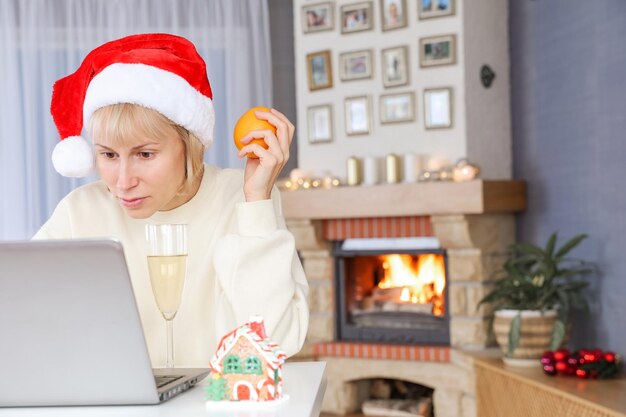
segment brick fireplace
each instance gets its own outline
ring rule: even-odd
[[[283,205],[288,227],[294,235],[310,285],[309,304],[311,313],[309,329],[305,346],[299,356],[327,361],[328,386],[322,410],[339,415],[357,411],[364,397],[362,381],[377,378],[391,378],[421,385],[434,389],[433,402],[436,417],[476,417],[473,362],[470,353],[484,350],[488,344],[485,308],[476,309],[477,303],[487,291],[494,273],[502,265],[506,249],[515,239],[514,213],[525,209],[525,184],[521,181],[474,180],[466,183],[422,183],[307,190],[283,192]],[[447,259],[446,278],[449,343],[402,343],[338,340],[337,291],[332,244],[350,238],[390,238],[435,237]]]

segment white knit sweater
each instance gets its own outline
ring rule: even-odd
[[[245,202],[243,192],[243,172],[206,165],[201,185],[196,195],[187,203],[171,211],[155,213],[151,218],[138,220],[129,217],[103,183],[97,182],[76,189],[61,201],[50,218],[35,235],[34,239],[54,239],[100,237],[114,236],[122,242],[153,366],[163,366],[165,362],[165,324],[153,297],[148,271],[144,224],[149,223],[188,223],[188,248],[187,271],[181,306],[174,321],[174,349],[176,366],[207,366],[222,336],[247,321],[251,315],[263,315],[269,338],[278,343],[288,355],[295,354],[302,346],[307,330],[309,316],[307,302],[308,284],[296,252],[293,236],[285,227],[278,192],[274,192],[271,200]]]

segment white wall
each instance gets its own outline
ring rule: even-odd
[[[508,2],[499,0],[475,0],[463,12],[464,29],[465,91],[466,100],[465,105],[467,152],[467,157],[481,165],[483,178],[498,178],[507,179],[512,178],[512,142],[510,104],[510,77],[508,23]],[[480,81],[480,68],[487,63],[496,75],[490,88],[484,88]]]
[[[454,16],[418,20],[417,0],[407,0],[408,25],[404,28],[382,32],[380,0],[372,0],[374,13],[374,29],[369,31],[341,34],[339,10],[342,5],[360,3],[356,1],[334,0],[334,30],[303,34],[302,5],[317,4],[317,1],[294,0],[294,23],[297,109],[298,121],[298,167],[313,171],[328,170],[334,175],[346,177],[346,159],[351,156],[363,157],[372,156],[382,159],[389,153],[411,153],[434,156],[443,156],[452,162],[468,156],[482,167],[483,177],[511,178],[510,131],[503,139],[501,127],[497,132],[484,121],[473,124],[472,136],[477,138],[476,129],[480,129],[480,139],[484,144],[484,149],[468,141],[467,102],[478,108],[477,99],[466,98],[466,78],[468,74],[478,79],[479,69],[473,68],[469,72],[466,64],[465,37],[467,32],[473,33],[474,29],[465,27],[464,1],[456,0]],[[424,129],[423,90],[434,87],[451,87],[453,91],[452,128],[431,130]],[[419,38],[447,34],[456,34],[456,64],[420,69],[418,50]],[[381,49],[404,45],[409,47],[409,85],[385,89],[382,82]],[[380,124],[379,98],[381,94],[399,93],[414,91],[416,106],[416,119],[412,122],[397,124]],[[345,97],[367,95],[371,98],[373,127],[370,135],[348,136],[345,131],[344,110]],[[342,52],[371,49],[373,53],[373,78],[364,80],[341,81],[339,75],[339,56]],[[308,142],[307,107],[332,103],[334,136],[333,142],[312,144]],[[307,79],[306,54],[327,50],[331,50],[333,88],[309,91]],[[504,10],[504,25],[477,31],[471,39],[489,50],[492,41],[499,46],[507,41],[506,26],[506,3],[496,0],[474,0],[482,4],[481,8],[494,6],[492,14],[499,15]],[[509,113],[508,78],[498,74],[497,80],[508,84],[498,92],[498,106],[505,106],[490,117],[507,118],[505,126],[509,129]],[[498,71],[504,67],[508,72],[508,52],[505,46],[504,54],[498,52],[495,57],[506,62],[502,65],[495,65]],[[505,155],[494,159],[494,145],[497,149],[496,155]],[[472,25],[481,25],[472,18]],[[497,143],[490,143],[497,136]]]

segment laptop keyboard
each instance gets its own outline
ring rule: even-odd
[[[160,388],[168,384],[177,380],[181,379],[183,376],[179,375],[177,376],[154,376],[156,385],[157,385],[157,388]]]

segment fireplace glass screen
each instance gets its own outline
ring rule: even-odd
[[[341,248],[341,242],[337,242],[334,249],[335,269],[337,281],[338,333],[339,340],[351,340],[396,343],[449,345],[449,323],[447,309],[446,260],[445,251],[441,250],[345,250]]]

